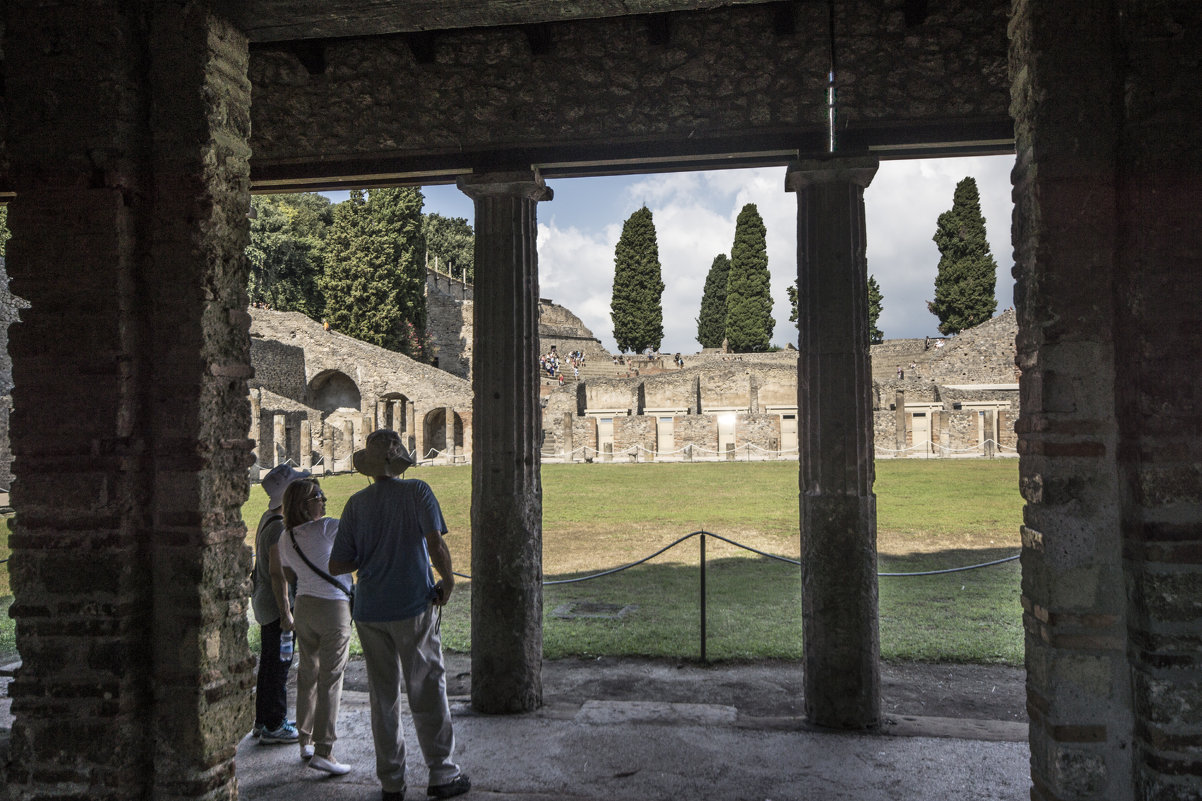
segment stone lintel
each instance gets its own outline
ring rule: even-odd
[[[785,190],[791,192],[798,192],[811,186],[841,182],[851,183],[866,189],[879,168],[879,159],[875,156],[860,154],[852,155],[831,154],[827,156],[805,159],[792,163],[787,169],[785,181]]]

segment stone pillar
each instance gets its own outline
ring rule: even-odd
[[[251,414],[249,436],[253,443],[255,458],[257,463],[261,461],[261,390],[256,388],[251,390],[249,396],[251,410]]]
[[[900,457],[903,454],[907,446],[908,441],[907,432],[907,416],[905,410],[905,392],[902,390],[895,390],[895,424],[896,448]]]
[[[272,466],[278,465],[286,461],[288,457],[287,452],[287,438],[286,415],[276,413],[273,418],[273,457]]]
[[[475,304],[473,391],[478,400],[474,422],[472,528],[472,705],[479,711],[496,713],[525,712],[541,706],[542,612],[542,514],[539,452],[538,297],[536,203],[553,195],[536,173],[529,171],[472,176],[459,179],[459,187],[475,201],[475,287],[489,303]]]
[[[951,438],[951,412],[946,410],[938,410],[939,451],[937,455],[941,457],[948,457],[952,455]]]
[[[327,435],[322,439],[322,446],[323,472],[331,474],[335,472],[333,431],[332,428],[327,431]]]
[[[424,414],[419,416],[415,404],[410,403],[409,408],[409,419],[413,421],[411,432],[412,449],[419,460],[426,458],[428,448],[425,435],[425,427]]]
[[[345,469],[349,471],[353,469],[352,457],[356,446],[354,435],[353,421],[348,418],[343,420],[342,427],[344,445],[346,449],[345,460]]]
[[[565,462],[575,462],[573,453],[574,449],[574,415],[570,412],[564,412],[563,417],[561,439]]]
[[[400,400],[393,400],[389,402],[391,418],[391,423],[394,430],[402,433],[406,432],[406,428],[404,412],[404,401]]]
[[[312,443],[311,422],[307,419],[303,419],[300,424],[299,441],[299,467],[303,470],[309,470],[312,466]]]
[[[240,509],[248,495],[252,448],[247,436],[249,357],[246,308],[250,93],[247,40],[203,4],[131,4],[109,0],[49,7],[36,0],[6,2],[4,48],[6,60],[6,157],[15,191],[7,265],[12,291],[31,302],[9,334],[14,379],[11,437],[15,458],[10,573],[21,669],[9,688],[12,705],[11,756],[4,795],[16,799],[85,798],[105,801],[233,798],[236,794],[234,748],[251,724],[254,661],[247,647],[247,599],[243,591],[250,564]]]
[[[390,428],[388,411],[389,405],[389,401],[380,399],[376,403],[376,421],[377,427],[383,429]]]
[[[446,457],[449,463],[453,463],[455,454],[455,409],[449,406],[445,408],[445,431],[444,436]]]
[[[987,410],[984,415],[984,424],[985,454],[987,458],[994,458],[997,446],[996,418],[996,414],[995,410]]]
[[[410,400],[404,402],[405,430],[411,437],[415,436],[417,427],[416,418],[416,411],[414,402]]]
[[[786,174],[786,190],[798,192],[799,409],[802,591],[805,714],[813,724],[842,729],[870,729],[880,725],[880,699],[875,497],[873,493],[873,440],[863,193],[878,168],[876,158],[834,156],[794,163]]]

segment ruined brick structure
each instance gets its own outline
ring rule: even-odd
[[[396,429],[423,460],[446,462],[470,459],[472,417],[470,384],[441,370],[331,330],[300,314],[251,309],[251,361],[255,375],[248,383],[251,391],[250,437],[255,443],[256,465],[264,471],[286,460],[325,471],[349,471],[351,454],[376,427]]]
[[[880,158],[1015,151],[1013,232],[1022,417],[1017,422],[1024,513],[1022,566],[1033,800],[1197,799],[1202,771],[1202,503],[1199,369],[1202,171],[1196,116],[1202,100],[1202,6],[1192,1],[844,0],[835,3],[696,0],[629,0],[619,3],[296,0],[53,3],[7,0],[3,14],[0,191],[9,204],[11,291],[31,303],[10,333],[13,379],[12,608],[23,665],[10,687],[14,719],[6,792],[12,799],[215,799],[235,796],[234,744],[250,727],[252,661],[246,642],[247,547],[239,510],[248,493],[251,350],[244,253],[250,192],[454,181],[475,202],[477,305],[474,322],[472,706],[487,712],[530,710],[541,703],[541,490],[539,470],[537,206],[555,202],[544,178],[721,166],[780,165],[798,202],[799,355],[797,385],[806,715],[817,725],[867,729],[879,724],[871,386],[866,325],[863,193]],[[835,53],[836,153],[829,153],[827,83]]]

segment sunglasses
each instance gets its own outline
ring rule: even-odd
[[[326,497],[323,493],[319,493],[313,496],[309,500],[311,501],[326,502]]]

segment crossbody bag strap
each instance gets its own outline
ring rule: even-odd
[[[294,548],[297,553],[307,566],[316,574],[329,583],[337,587],[349,598],[352,596],[351,591],[327,573],[321,570],[311,562],[300,548],[296,540],[293,529],[289,529],[289,535]]]

